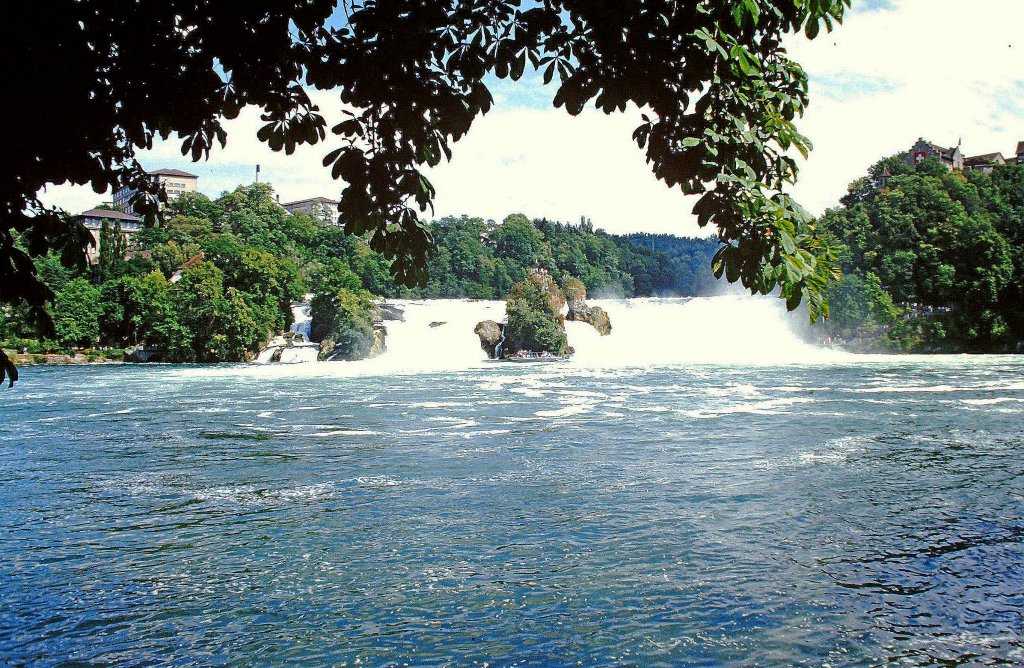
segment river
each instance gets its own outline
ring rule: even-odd
[[[483,362],[470,322],[500,314],[500,304],[472,302],[406,304],[407,322],[389,324],[389,353],[371,362],[279,365],[30,367],[0,398],[0,664],[513,665],[886,665],[1024,663],[1024,359],[998,356],[896,357],[847,355],[809,346],[793,335],[775,300],[726,298],[606,302],[615,330],[604,340],[574,322],[568,333],[579,354],[567,364],[518,365]]]

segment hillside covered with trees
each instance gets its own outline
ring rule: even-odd
[[[440,219],[429,226],[437,247],[429,262],[430,280],[421,288],[396,286],[387,259],[359,237],[347,234],[341,227],[304,213],[287,214],[276,202],[269,184],[239,187],[214,201],[200,194],[187,194],[166,207],[164,222],[142,228],[127,245],[119,229],[107,226],[102,232],[98,262],[82,270],[69,269],[52,253],[36,260],[39,274],[56,296],[51,311],[57,336],[39,342],[27,308],[5,307],[0,318],[0,339],[9,350],[28,348],[33,354],[105,347],[117,351],[140,343],[162,348],[164,360],[187,363],[249,360],[273,335],[287,329],[292,319],[291,305],[311,292],[316,337],[333,339],[345,357],[358,357],[373,345],[372,322],[376,298],[501,298],[534,267],[545,269],[559,281],[571,276],[580,279],[591,294],[623,297],[668,294],[696,294],[704,285],[692,277],[710,274],[710,259],[717,241],[658,237],[655,244],[639,243],[594,229],[588,221],[573,226],[511,214],[500,224],[469,217]]]
[[[907,164],[897,154],[874,164],[867,176],[852,183],[841,207],[828,211],[822,218],[823,226],[842,243],[841,261],[845,277],[828,291],[832,317],[826,324],[827,333],[857,347],[896,351],[935,352],[964,351],[1017,351],[1024,333],[1024,165],[995,165],[990,175],[982,171],[952,172],[936,161],[926,160],[915,167]]]

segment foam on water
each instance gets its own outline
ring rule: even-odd
[[[560,665],[570,656],[583,665],[875,665],[1018,663],[1024,535],[1024,447],[1019,411],[1024,401],[1023,358],[904,358],[779,368],[718,362],[635,366],[625,346],[619,367],[567,364],[486,364],[468,336],[467,371],[337,378],[335,370],[386,368],[387,357],[362,363],[195,367],[184,381],[179,366],[27,367],[22,386],[0,394],[0,515],[0,654],[14,663],[224,663],[226,647],[267,664],[394,665]],[[411,307],[407,323],[393,323],[393,363],[414,366],[426,343],[457,323],[425,305]],[[481,303],[451,306],[471,333]],[[901,385],[953,391],[864,393],[857,390]],[[651,330],[663,350],[689,335]],[[45,388],[45,395],[22,402],[20,387]],[[616,314],[615,334],[627,342],[630,325]],[[751,342],[771,323],[751,318]],[[713,351],[715,343],[692,337],[696,349]]]
[[[255,361],[260,364],[267,364],[272,362],[275,354],[280,352],[278,362],[282,364],[292,364],[314,362],[318,361],[319,351],[319,345],[311,342],[312,320],[311,307],[308,302],[312,295],[306,295],[306,302],[292,305],[293,323],[290,328],[291,335],[290,340],[283,337],[278,337],[273,340],[260,352]]]
[[[377,359],[358,363],[371,371],[375,368],[390,371],[414,371],[457,370],[483,366],[486,357],[474,332],[475,325],[482,320],[502,321],[504,317],[504,302],[464,300],[425,300],[421,301],[395,301],[396,305],[403,309],[405,321],[387,321],[387,352]]]
[[[574,362],[590,367],[612,367],[671,364],[782,364],[837,361],[846,355],[806,343],[792,329],[802,314],[787,314],[779,299],[742,296],[721,296],[716,297],[685,299],[661,299],[599,300],[592,302],[608,311],[612,324],[612,334],[603,338],[587,324],[572,322],[566,323],[570,341],[577,351]]]
[[[312,295],[307,295],[306,303],[294,304],[292,308],[293,318],[293,323],[290,329],[292,333],[302,334],[305,341],[311,341],[311,330],[312,322],[311,307],[308,302]]]

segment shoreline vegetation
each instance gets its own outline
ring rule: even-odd
[[[832,314],[820,330],[825,339],[856,352],[919,353],[1019,353],[1024,351],[1024,188],[1024,164],[999,164],[988,170],[954,171],[931,157],[912,166],[904,153],[878,160],[864,177],[852,182],[839,207],[826,211],[819,223],[840,245],[841,278],[827,292]]]
[[[65,268],[56,252],[35,260],[38,274],[56,296],[49,309],[57,336],[44,340],[36,339],[32,313],[26,305],[0,308],[0,347],[15,365],[122,362],[136,345],[157,349],[152,362],[251,362],[264,345],[290,328],[293,304],[310,295],[311,341],[320,344],[320,359],[354,360],[378,354],[386,347],[379,300],[401,298],[509,299],[509,335],[541,345],[520,323],[543,324],[524,291],[542,275],[566,291],[570,319],[596,317],[579,297],[700,296],[712,294],[718,286],[709,267],[721,244],[715,237],[701,239],[649,234],[613,235],[595,229],[586,218],[572,226],[512,213],[500,223],[465,216],[444,218],[429,225],[437,250],[428,260],[429,281],[420,289],[396,285],[388,261],[362,238],[344,233],[331,212],[288,214],[277,204],[270,184],[241,186],[215,200],[193,192],[166,206],[163,224],[147,226],[130,236],[114,226],[103,225],[96,262],[80,270]],[[850,187],[840,206],[824,213],[818,223],[839,250],[843,276],[829,287],[830,319],[806,331],[820,343],[856,352],[893,353],[1017,353],[1024,345],[1024,165],[997,165],[990,171],[952,171],[930,158],[915,166],[897,154],[879,161]],[[544,332],[545,349],[564,352],[569,345]]]

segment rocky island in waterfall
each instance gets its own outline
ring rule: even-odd
[[[529,271],[526,279],[514,285],[506,301],[506,322],[500,323],[490,320],[480,321],[474,330],[480,340],[480,345],[490,359],[519,359],[532,356],[564,358],[572,355],[574,350],[569,344],[565,327],[565,319],[589,323],[603,336],[611,333],[611,324],[608,316],[602,308],[585,304],[586,288],[580,280],[567,275],[561,289],[547,270],[534,268]],[[568,314],[562,312],[567,306]]]

